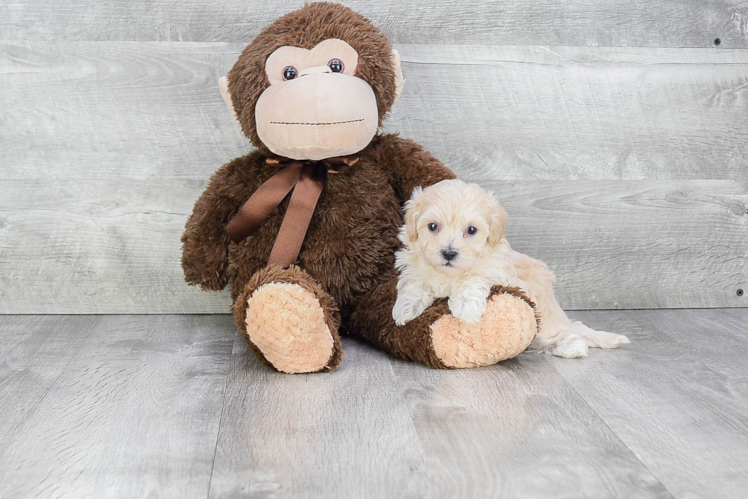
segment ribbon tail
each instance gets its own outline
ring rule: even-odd
[[[324,184],[324,178],[314,178],[314,166],[308,165],[303,168],[290,200],[289,205],[274,244],[267,265],[277,265],[283,267],[287,267],[294,264],[300,251],[306,233]]]
[[[284,168],[275,174],[256,190],[226,227],[227,232],[232,241],[238,243],[254,233],[293,188],[299,179],[302,171],[301,164],[295,163]]]

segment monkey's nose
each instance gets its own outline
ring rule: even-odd
[[[440,251],[444,259],[449,262],[453,260],[458,254],[458,252],[450,248]]]
[[[315,74],[326,73],[330,73],[332,72],[329,66],[325,65],[321,65],[323,66],[318,66],[302,69],[299,74],[299,77]]]

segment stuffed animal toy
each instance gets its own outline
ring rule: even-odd
[[[401,247],[397,233],[403,222],[402,206],[415,188],[455,177],[452,172],[415,143],[377,130],[400,93],[403,83],[399,56],[387,40],[366,18],[339,4],[311,3],[274,21],[248,45],[220,87],[243,131],[257,149],[220,167],[197,202],[182,237],[183,249],[182,263],[187,283],[218,291],[231,284],[235,322],[260,361],[286,374],[333,370],[341,361],[340,331],[366,341],[402,359],[417,361],[435,368],[460,368],[488,365],[519,354],[529,345],[538,328],[533,304],[520,290],[494,287],[481,321],[468,325],[451,316],[445,300],[438,301],[405,326],[396,325],[391,312],[397,296],[394,254]]]

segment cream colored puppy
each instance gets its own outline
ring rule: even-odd
[[[418,316],[438,298],[447,297],[452,315],[467,323],[479,322],[485,309],[492,285],[514,286],[522,289],[536,305],[540,321],[540,329],[531,347],[568,358],[587,356],[588,347],[613,348],[630,340],[625,336],[593,330],[568,318],[555,299],[552,288],[555,277],[543,262],[514,251],[503,236],[508,214],[495,198],[476,184],[469,184],[459,180],[446,180],[424,189],[416,188],[406,206],[405,224],[399,236],[405,247],[396,253],[396,265],[400,272],[398,295],[392,315],[398,325],[402,325]]]

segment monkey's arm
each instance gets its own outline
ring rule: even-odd
[[[192,215],[188,218],[182,238],[182,265],[186,281],[192,285],[197,285],[206,290],[222,290],[228,283],[228,254],[230,239],[226,232],[225,227],[247,198],[247,188],[240,175],[242,168],[247,166],[249,157],[241,157],[236,159],[220,168],[212,177],[207,187],[195,204]]]
[[[410,140],[402,139],[395,135],[385,135],[380,138],[381,153],[391,172],[392,184],[396,191],[398,196],[403,202],[408,200],[411,196],[413,189],[418,186],[426,187],[446,179],[455,179],[455,174],[440,161],[435,158],[418,144]]]

